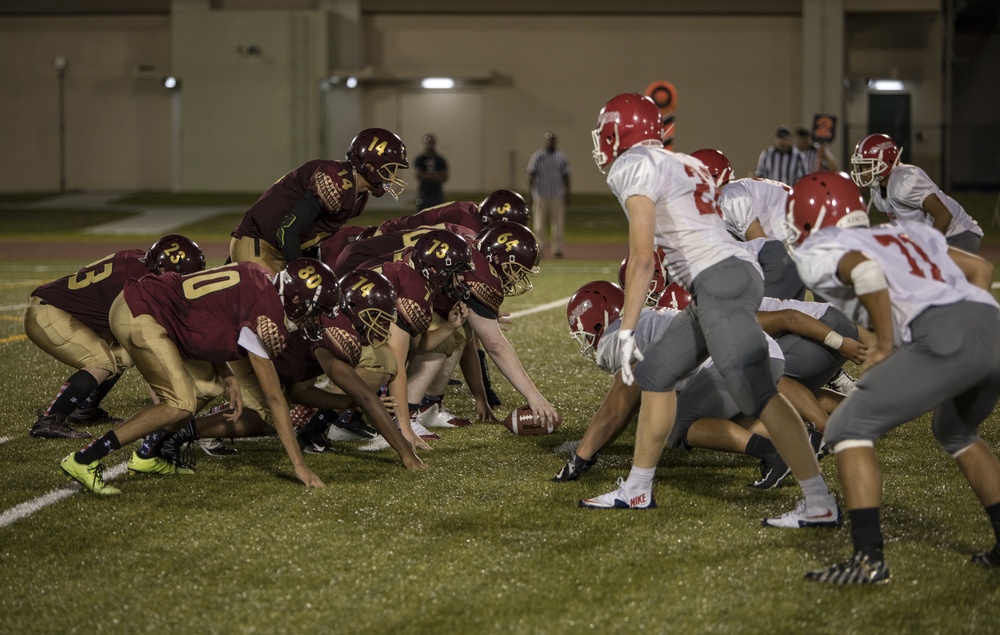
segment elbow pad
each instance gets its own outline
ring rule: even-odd
[[[859,296],[887,289],[888,285],[882,268],[880,264],[873,260],[867,260],[854,267],[850,275],[855,292]]]

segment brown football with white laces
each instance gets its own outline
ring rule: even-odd
[[[562,423],[561,417],[558,417],[552,425],[547,425],[538,420],[527,404],[516,408],[504,419],[503,424],[511,433],[523,436],[546,435],[555,431]]]

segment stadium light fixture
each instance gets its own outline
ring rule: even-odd
[[[895,79],[870,79],[868,83],[868,88],[877,91],[900,91],[904,90],[904,85],[903,81]]]
[[[455,87],[455,80],[447,77],[429,77],[421,80],[421,88],[428,89],[450,89]]]

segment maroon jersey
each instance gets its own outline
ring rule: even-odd
[[[355,225],[346,225],[331,236],[323,240],[319,245],[319,259],[329,266],[332,270],[340,253],[348,247],[364,238],[363,234],[368,233],[369,235],[374,232],[375,228]]]
[[[443,227],[420,227],[410,230],[376,236],[346,246],[338,255],[334,256],[334,263],[327,262],[337,275],[343,275],[369,261],[374,260],[384,261],[398,259],[392,256],[405,248],[414,246],[421,236],[430,230],[444,228],[468,239],[474,238],[476,234],[471,229],[458,225],[445,223]]]
[[[464,279],[470,290],[470,295],[466,302],[470,309],[479,315],[491,319],[496,319],[499,314],[499,310],[504,298],[502,282],[497,273],[484,256],[478,249],[473,248],[472,252],[475,271],[464,273]],[[442,294],[435,294],[433,301],[435,311],[443,317],[447,317],[448,313],[456,302]]]
[[[310,340],[300,331],[291,334],[288,345],[282,353],[274,361],[275,368],[281,382],[285,384],[301,382],[313,379],[323,374],[323,370],[316,357],[315,351],[319,348],[325,348],[339,360],[355,368],[361,359],[361,343],[359,335],[347,316],[341,313],[332,319],[321,315],[322,337],[318,340]]]
[[[466,201],[459,201],[446,203],[427,209],[415,214],[385,221],[377,228],[377,234],[385,234],[415,229],[424,226],[432,226],[438,228],[446,228],[445,224],[459,225],[469,229],[478,234],[485,226],[480,217],[478,204]]]
[[[421,335],[426,332],[430,325],[432,317],[431,291],[427,282],[412,266],[408,257],[404,260],[380,262],[381,261],[370,261],[362,264],[362,268],[371,269],[383,274],[392,284],[397,294],[397,325],[413,336]]]
[[[320,203],[322,210],[316,221],[301,232],[300,241],[302,250],[337,232],[349,220],[359,215],[370,197],[367,192],[359,196],[353,170],[347,162],[314,159],[285,175],[263,193],[248,211],[232,233],[235,238],[247,237],[256,238],[274,245],[279,244],[277,235],[296,205],[308,192],[314,194]]]
[[[133,315],[147,314],[164,327],[184,358],[214,362],[227,362],[246,357],[246,353],[238,344],[241,330],[246,326],[261,339],[270,358],[275,359],[284,348],[288,339],[283,304],[272,282],[273,274],[256,263],[244,262],[215,268],[185,276],[172,272],[128,282],[124,288],[125,299]]]
[[[110,332],[108,316],[112,304],[129,279],[137,279],[151,272],[142,259],[146,252],[137,249],[116,252],[84,267],[74,274],[37,287],[31,294],[68,313],[94,331],[100,333]]]

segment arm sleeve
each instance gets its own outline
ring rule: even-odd
[[[283,219],[277,231],[276,244],[281,251],[286,263],[302,255],[300,235],[304,229],[313,223],[320,214],[322,210],[319,200],[311,192],[307,192],[296,204],[291,213]]]

